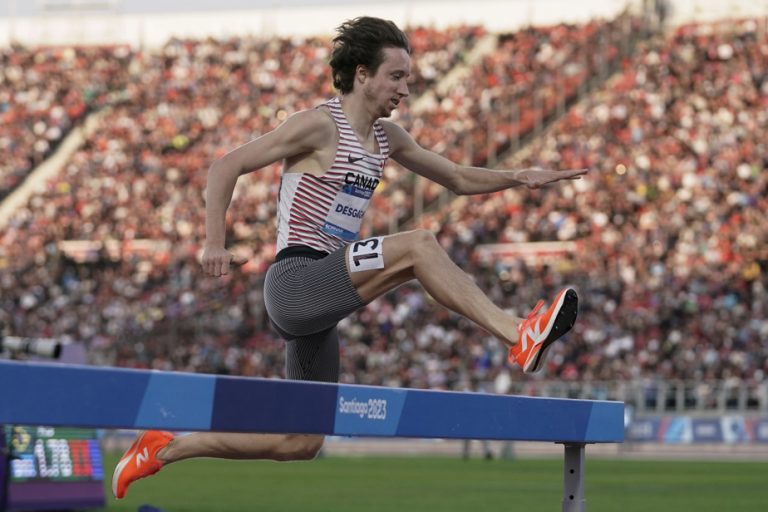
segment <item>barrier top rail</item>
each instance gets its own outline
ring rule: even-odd
[[[0,404],[0,423],[113,428],[159,429],[188,431],[298,433],[355,436],[516,440],[574,443],[603,443],[622,442],[624,438],[624,404],[619,402],[512,396],[336,384],[56,364],[0,361],[0,389],[6,390]]]

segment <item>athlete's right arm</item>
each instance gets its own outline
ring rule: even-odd
[[[239,176],[293,156],[322,149],[332,135],[333,126],[326,114],[318,110],[308,110],[294,114],[277,128],[237,148],[218,159],[210,166],[207,177],[206,198],[206,239],[202,261],[202,265],[206,274],[214,276],[227,275],[232,256],[225,248],[226,211],[231,201],[235,185]]]

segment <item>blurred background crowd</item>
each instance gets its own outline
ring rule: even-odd
[[[473,276],[494,302],[520,316],[567,284],[577,287],[581,301],[576,329],[552,349],[542,379],[585,382],[673,379],[764,383],[768,369],[768,146],[768,40],[763,19],[688,25],[663,33],[648,30],[641,19],[624,14],[615,19],[527,28],[509,34],[493,34],[478,26],[407,29],[414,49],[411,97],[395,118],[423,145],[461,163],[498,167],[591,168],[588,178],[540,190],[514,189],[481,197],[453,198],[391,163],[367,218],[363,236],[416,227],[432,230],[456,263]],[[0,227],[0,318],[15,335],[65,338],[84,342],[93,364],[273,377],[284,376],[283,343],[267,324],[262,297],[263,274],[274,256],[276,199],[281,168],[274,166],[241,178],[230,212],[228,243],[250,259],[246,268],[220,280],[202,276],[197,260],[204,238],[204,190],[208,166],[215,158],[276,126],[295,111],[311,107],[334,95],[328,72],[329,38],[171,40],[159,50],[107,47],[8,48],[0,51],[0,201],[11,193],[89,116],[96,123],[56,176],[46,181]],[[409,283],[341,322],[343,382],[424,388],[507,390],[524,376],[507,362],[503,344],[465,319],[445,310],[415,285]]]

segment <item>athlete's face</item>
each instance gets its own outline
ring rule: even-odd
[[[377,113],[379,117],[389,117],[393,111],[397,108],[401,101],[409,95],[407,80],[410,75],[411,67],[411,61],[407,51],[401,48],[390,48],[383,48],[383,61],[374,75],[364,75],[363,90],[367,101]]]

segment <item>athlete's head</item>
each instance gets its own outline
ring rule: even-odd
[[[395,60],[399,62],[389,62],[397,68],[397,72],[406,74],[402,77],[403,83],[410,72],[410,57],[411,49],[406,35],[393,22],[373,17],[359,17],[345,22],[337,28],[337,35],[334,39],[330,63],[332,69],[333,85],[343,94],[351,93],[354,89],[356,77],[359,80],[366,77],[374,77],[379,71],[383,62]],[[361,71],[366,75],[362,77],[358,76]],[[402,96],[407,95],[407,86],[405,92]]]

